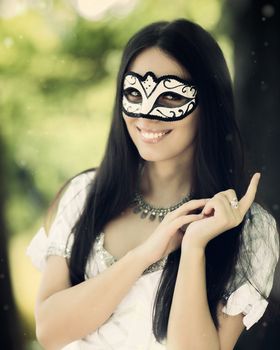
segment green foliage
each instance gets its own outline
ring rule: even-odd
[[[75,12],[68,7],[60,5],[53,9],[52,17],[33,11],[27,12],[21,16],[0,22],[0,63],[1,85],[0,105],[2,134],[6,144],[10,160],[8,168],[10,183],[7,217],[12,232],[16,233],[27,229],[45,209],[58,189],[66,179],[83,169],[98,165],[102,157],[109,128],[111,112],[114,100],[115,81],[123,46],[132,34],[147,23],[159,20],[169,20],[180,17],[186,17],[195,20],[199,19],[202,25],[209,29],[213,29],[220,15],[220,1],[209,2],[205,0],[176,1],[176,6],[168,0],[154,1],[140,1],[135,9],[125,17],[120,19],[111,15],[97,22],[88,21],[77,16]]]
[[[79,17],[65,5],[58,8],[61,14],[65,12],[65,17],[56,14],[54,8],[53,17],[30,11],[21,16],[0,22],[0,61],[1,87],[0,105],[2,133],[5,141],[10,159],[8,170],[10,179],[10,196],[7,215],[12,232],[16,233],[27,229],[36,219],[53,197],[55,193],[67,178],[82,170],[99,164],[104,150],[110,122],[110,118],[114,97],[115,81],[122,49],[129,37],[142,26],[155,20],[168,20],[180,17],[185,17],[200,21],[207,29],[213,29],[220,14],[220,2],[217,0],[210,3],[205,0],[177,1],[175,7],[172,2],[165,0],[151,2],[146,0],[139,2],[134,11],[120,19],[112,15],[96,22],[88,21]]]

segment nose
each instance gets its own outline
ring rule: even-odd
[[[153,125],[157,125],[162,122],[159,120],[149,119],[141,117],[139,119],[138,117],[138,122],[137,124],[139,127],[146,128],[152,127]]]
[[[153,132],[164,130],[166,129],[166,124],[163,122],[159,120],[156,120],[144,118],[140,117],[141,118],[137,118],[136,125],[136,127],[142,130],[151,131],[155,131]]]
[[[149,114],[153,108],[153,105],[154,101],[148,98],[149,99],[146,99],[144,98],[141,105],[141,113],[144,114]]]

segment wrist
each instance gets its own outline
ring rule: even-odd
[[[187,266],[189,270],[190,271],[196,271],[201,267],[205,268],[206,262],[205,254],[205,250],[198,247],[188,247],[188,248],[181,250],[181,254],[180,258],[179,269],[180,272],[185,273],[186,269]]]
[[[139,264],[143,270],[143,271],[147,268],[153,263],[149,257],[147,253],[147,252],[142,245],[140,245],[133,249],[128,252],[128,254],[132,255],[137,263],[139,263]]]
[[[208,243],[208,241],[205,241],[205,237],[199,237],[199,235],[193,234],[189,234],[187,230],[182,241],[181,248],[181,250],[192,251],[205,251],[205,249]]]
[[[184,244],[186,245],[182,245],[181,250],[181,256],[190,257],[205,257],[205,247],[203,246],[191,244]]]

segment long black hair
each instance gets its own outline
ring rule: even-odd
[[[239,199],[244,193],[245,174],[243,164],[243,154],[241,141],[234,114],[234,104],[231,79],[222,51],[211,35],[198,25],[184,19],[169,22],[158,22],[147,26],[131,37],[124,50],[118,76],[115,103],[112,122],[105,154],[92,183],[82,214],[73,229],[75,238],[69,263],[71,285],[76,285],[84,280],[86,263],[96,238],[107,222],[116,217],[128,206],[136,190],[139,173],[139,166],[143,165],[143,161],[129,135],[121,113],[121,94],[123,77],[131,62],[141,51],[151,47],[157,47],[172,57],[190,73],[198,89],[200,109],[200,113],[193,166],[194,172],[191,191],[194,198],[208,198],[223,190],[234,188]],[[234,271],[240,245],[240,239],[243,223],[210,241],[206,248],[206,275],[208,303],[214,323],[218,327],[217,308],[219,301],[224,300],[227,292],[226,287]],[[153,318],[153,332],[159,342],[166,337],[170,308],[176,280],[181,251],[179,248],[169,255],[161,277],[155,300]]]

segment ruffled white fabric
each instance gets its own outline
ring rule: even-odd
[[[243,240],[239,259],[236,267],[234,283],[236,287],[229,295],[227,302],[223,309],[224,313],[231,315],[244,314],[243,322],[247,330],[262,317],[268,303],[256,289],[260,289],[268,297],[272,287],[274,271],[279,255],[279,246],[278,235],[275,221],[272,216],[259,205],[255,203],[252,208],[253,221],[247,220],[242,233]],[[66,346],[63,350],[93,349],[98,350],[112,349],[117,350],[165,350],[165,345],[158,344],[152,332],[152,312],[154,300],[162,270],[161,268],[153,272],[144,274],[138,279],[111,316],[100,328],[83,339],[74,342]],[[73,180],[60,201],[57,214],[51,228],[48,237],[42,227],[35,235],[27,249],[27,253],[36,267],[42,271],[45,267],[47,255],[58,255],[69,258],[73,241],[72,228],[82,212],[90,185],[95,172],[89,172],[78,176]],[[85,278],[92,278],[103,271],[114,262],[114,258],[103,247],[102,235],[100,234],[93,247],[92,254],[86,265]],[[243,258],[246,254],[250,257],[252,268],[251,274],[254,282],[254,286],[244,280],[241,284],[242,266],[247,263]]]
[[[238,285],[242,281],[243,269],[245,267],[250,276],[250,283],[245,281],[234,291],[230,295],[225,306],[221,310],[228,315],[236,315],[240,313],[244,314],[243,322],[247,330],[253,326],[263,315],[268,304],[266,299],[269,295],[272,289],[274,273],[279,256],[279,237],[275,219],[263,208],[258,203],[254,203],[251,207],[251,220],[247,217],[242,234],[242,242],[240,256],[235,269],[235,281],[229,282]]]
[[[46,254],[46,250],[48,246],[48,240],[47,236],[43,227],[41,227],[37,233],[33,238],[28,247],[26,252],[27,256],[29,256],[31,260],[33,265],[40,271],[43,271],[46,262],[45,260]]]
[[[268,304],[268,303],[256,290],[253,286],[248,283],[246,283],[240,287],[230,295],[227,301],[227,305],[221,310],[226,314],[234,316],[241,313],[245,315],[243,318],[243,323],[247,330],[260,319],[263,315]]]

